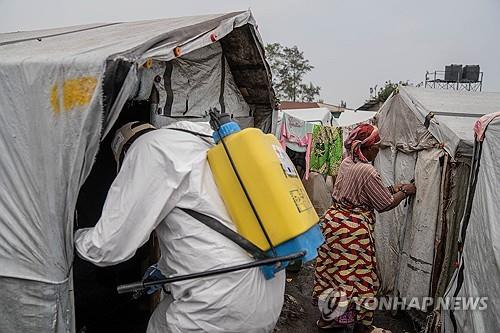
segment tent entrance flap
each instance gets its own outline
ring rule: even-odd
[[[159,249],[153,235],[148,242],[138,250],[135,256],[126,262],[110,267],[98,267],[75,256],[74,267],[75,311],[77,332],[85,329],[89,332],[104,331],[145,332],[149,317],[157,302],[157,295],[152,295],[136,300],[116,293],[116,286],[134,279],[141,279],[146,268],[157,261],[159,254]],[[100,218],[102,209],[108,190],[116,175],[116,166],[111,149],[111,143],[115,130],[125,123],[133,120],[149,121],[150,113],[150,105],[148,101],[133,102],[127,103],[110,132],[101,143],[98,155],[90,175],[80,190],[77,205],[77,218],[75,229],[94,226]]]

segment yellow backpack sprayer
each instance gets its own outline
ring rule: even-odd
[[[254,128],[240,129],[237,123],[230,121],[229,115],[223,114],[218,117],[212,116],[211,124],[214,131],[215,146],[208,151],[207,157],[219,191],[229,213],[237,228],[239,234],[257,246],[269,256],[280,256],[302,251],[306,252],[303,261],[308,261],[316,257],[316,250],[323,242],[323,237],[317,224],[319,219],[313,207],[294,166],[276,138],[270,134],[264,134],[261,130]],[[264,266],[263,271],[267,279],[272,277],[275,271],[268,266]]]
[[[237,233],[210,217],[191,210],[184,210],[187,214],[234,241],[252,255],[256,260],[251,263],[203,272],[150,281],[142,281],[117,287],[119,293],[134,291],[157,285],[230,272],[259,266],[267,280],[273,277],[276,272],[285,268],[291,260],[298,259],[305,263],[317,257],[317,248],[323,243],[324,239],[317,223],[319,219],[302,184],[296,169],[276,138],[270,134],[264,134],[261,130],[254,128],[241,129],[237,123],[231,121],[228,114],[219,114],[210,110],[211,123],[215,145],[208,151],[207,158],[220,194],[231,218],[236,225]],[[204,137],[205,135],[181,129],[171,129],[187,132]]]

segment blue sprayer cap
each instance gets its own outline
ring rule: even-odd
[[[221,125],[219,130],[218,131],[214,131],[212,136],[216,144],[217,143],[218,143],[221,139],[226,137],[241,130],[239,126],[236,122],[231,121]]]

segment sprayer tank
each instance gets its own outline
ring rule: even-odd
[[[321,245],[323,238],[317,224],[319,219],[304,188],[295,168],[278,141],[273,135],[265,134],[259,129],[249,128],[229,134],[223,139],[229,154],[227,154],[221,141],[208,151],[208,160],[218,188],[226,207],[240,234],[265,251],[271,250],[270,240],[278,255],[285,255],[297,250],[306,250],[307,254],[303,261],[310,260],[316,256],[316,248]],[[252,203],[261,222],[259,222],[252,208]],[[268,240],[263,230],[268,234]],[[232,166],[229,155],[233,161]],[[236,172],[239,176],[239,181]]]

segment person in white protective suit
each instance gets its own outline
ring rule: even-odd
[[[187,274],[225,267],[252,261],[248,253],[230,240],[187,214],[180,208],[193,210],[217,219],[231,229],[235,229],[217,189],[206,155],[212,143],[192,134],[167,128],[156,129],[137,122],[123,126],[117,133],[112,147],[119,164],[119,172],[109,190],[100,219],[95,227],[77,230],[75,236],[76,248],[79,256],[99,266],[108,266],[122,262],[132,257],[138,248],[149,239],[151,232],[155,230],[160,243],[161,257],[157,265],[165,276]],[[271,332],[277,321],[283,304],[285,278],[283,270],[272,279],[266,280],[258,267],[246,270],[169,284],[171,291],[156,308],[149,322],[147,332]],[[169,126],[211,135],[209,123],[195,123],[182,121]]]

